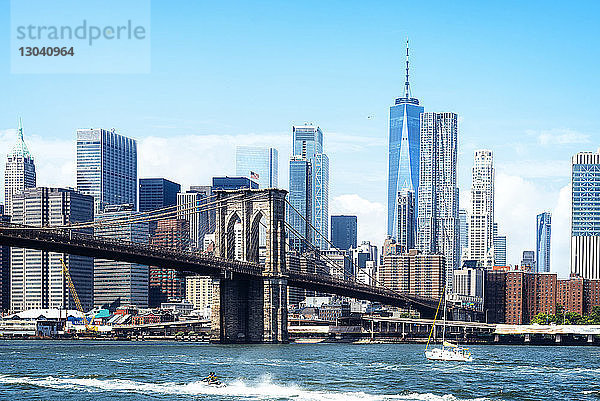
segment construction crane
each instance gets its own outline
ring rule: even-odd
[[[66,280],[71,294],[75,303],[77,310],[82,313],[85,326],[87,331],[97,331],[97,327],[90,325],[87,318],[80,301],[74,285],[70,275],[69,270],[67,266],[62,258],[60,258],[63,274]]]

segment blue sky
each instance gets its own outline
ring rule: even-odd
[[[0,36],[0,115],[1,145],[8,148],[17,117],[22,115],[30,145],[38,163],[40,185],[74,185],[74,137],[77,127],[113,127],[140,140],[140,176],[165,175],[188,185],[205,184],[213,174],[235,173],[232,152],[235,144],[275,144],[280,150],[281,183],[286,184],[291,125],[311,121],[322,127],[331,161],[331,212],[358,213],[360,238],[381,243],[385,227],[388,113],[393,100],[402,93],[405,39],[411,37],[411,90],[428,111],[454,111],[460,115],[459,140],[461,201],[468,205],[473,150],[486,147],[494,151],[497,172],[496,219],[509,238],[509,263],[518,263],[522,249],[533,249],[535,213],[548,209],[556,212],[553,236],[553,270],[565,275],[568,271],[569,156],[581,150],[596,150],[600,145],[600,76],[598,72],[600,27],[596,19],[600,6],[594,2],[497,2],[355,2],[351,1],[255,2],[153,1],[151,15],[151,74],[10,74],[9,33]],[[9,3],[0,6],[0,26],[10,26]]]

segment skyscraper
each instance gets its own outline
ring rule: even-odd
[[[238,146],[236,149],[236,175],[249,178],[255,181],[259,184],[259,188],[274,188],[278,186],[278,152],[276,148],[262,147]]]
[[[4,213],[10,216],[12,215],[12,196],[28,188],[32,188],[36,186],[36,174],[34,160],[30,153],[26,144],[24,141],[23,132],[22,120],[19,119],[17,131],[17,140],[11,151],[7,156],[5,175],[5,208]]]
[[[313,233],[312,237],[313,242],[316,247],[323,250],[329,247],[328,243],[324,238],[329,238],[329,214],[328,210],[329,184],[329,160],[323,149],[323,133],[319,127],[308,124],[301,126],[293,126],[293,156],[307,159],[311,165],[311,197],[312,205],[311,222],[314,227],[321,234]],[[290,174],[290,187],[292,177]]]
[[[589,152],[581,152],[572,157],[572,214],[571,225],[572,229],[571,240],[571,273],[575,274],[588,279],[600,279],[600,202],[597,201],[600,197],[600,148],[597,153]]]
[[[177,195],[181,190],[180,184],[171,181],[164,178],[139,178],[139,212],[147,212],[172,206],[176,206],[177,202]]]
[[[522,256],[521,267],[526,269],[531,272],[535,272],[536,270],[535,252],[530,250],[524,250]]]
[[[185,294],[185,275],[180,271],[170,268],[166,268],[150,266],[149,293],[149,307],[158,307],[162,303],[171,300],[180,300],[184,298]],[[164,247],[173,250],[187,250],[189,247],[189,225],[186,220],[178,219],[166,219],[159,220],[154,235],[149,239],[152,245]]]
[[[10,246],[0,246],[0,312],[7,312],[10,308]],[[0,222],[5,223],[9,223],[11,220],[10,216],[4,213],[4,207],[0,204]]]
[[[406,76],[404,92],[404,96],[395,99],[395,104],[390,107],[388,161],[389,165],[388,174],[388,206],[387,211],[388,215],[387,230],[389,235],[396,239],[398,238],[398,193],[402,190],[411,190],[415,196],[415,219],[418,214],[418,204],[420,179],[419,178],[420,170],[419,166],[420,158],[420,114],[424,112],[424,108],[419,105],[419,100],[411,96],[409,80],[409,50],[407,41],[406,58]]]
[[[550,272],[550,255],[551,233],[551,212],[544,212],[536,216],[536,271],[540,273]]]
[[[312,205],[313,188],[312,183],[312,165],[310,161],[304,157],[300,156],[291,156],[289,174],[290,178],[288,199],[292,207],[286,207],[287,216],[286,220],[292,229],[288,231],[289,243],[292,248],[300,254],[312,248],[307,244],[313,244],[313,231],[310,226],[312,219],[313,210]]]
[[[209,212],[205,206],[208,201],[206,194],[202,192],[198,192],[190,190],[186,192],[177,194],[177,219],[183,220],[187,221],[188,232],[188,246],[198,250],[203,250],[203,241],[206,234],[210,233]]]
[[[106,304],[110,304],[118,300],[121,305],[134,305],[140,308],[148,307],[149,266],[134,263],[94,258],[94,305],[100,307]],[[94,228],[94,235],[125,241],[147,244],[149,240],[148,222],[139,221],[128,223],[122,223],[118,225],[100,225]],[[95,220],[110,219],[124,219],[129,220],[140,214],[133,210],[132,205],[111,205],[105,207],[103,212],[95,216]]]
[[[469,246],[467,259],[477,260],[481,262],[484,267],[489,268],[494,265],[493,233],[494,213],[494,175],[493,156],[491,150],[476,150],[474,156],[474,162],[471,195],[472,207],[469,225]]]
[[[494,248],[494,266],[507,266],[507,244],[506,235],[498,235],[498,224],[494,222],[493,226]]]
[[[416,208],[415,199],[415,194],[413,190],[406,188],[398,191],[397,209],[397,222],[398,226],[397,233],[397,243],[403,248],[404,252],[415,248],[416,238],[416,223],[415,212]]]
[[[459,209],[459,226],[460,224],[459,232],[460,250],[461,260],[463,254],[468,246],[468,217],[467,210],[463,209]]]
[[[417,249],[426,254],[444,254],[446,272],[445,276],[448,290],[451,291],[453,279],[452,274],[454,269],[460,268],[459,219],[458,212],[459,192],[457,183],[458,116],[454,112],[435,113],[430,112],[421,114],[420,180],[418,198]]]
[[[130,204],[137,208],[137,144],[135,140],[116,133],[114,129],[110,130],[102,129],[77,129],[77,190],[84,194],[93,196],[95,200],[95,213],[101,213],[107,205],[115,205]]]
[[[92,307],[93,281],[93,258],[31,249],[11,248],[11,310],[17,312],[29,309],[44,308],[74,309],[76,305],[66,284],[60,259],[64,260],[68,268],[79,298],[84,309],[88,310]],[[70,189],[37,187],[28,189],[14,195],[12,223],[37,227],[61,225],[93,221],[94,199]]]
[[[334,247],[341,250],[347,250],[357,245],[357,216],[352,216],[338,215],[336,216],[331,216],[331,241]]]

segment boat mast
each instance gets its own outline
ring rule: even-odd
[[[442,348],[444,347],[445,337],[446,320],[447,308],[447,300],[446,291],[447,285],[446,283],[446,288],[444,288],[443,295],[442,295],[444,298],[444,307],[442,312],[443,314],[443,322],[442,341]]]

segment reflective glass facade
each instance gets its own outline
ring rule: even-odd
[[[415,205],[418,205],[420,142],[420,114],[424,112],[424,108],[420,106],[417,99],[409,98],[397,98],[394,106],[390,107],[389,138],[389,149],[388,160],[389,164],[388,177],[388,217],[387,226],[388,234],[396,240],[398,227],[397,202],[398,192],[404,189],[411,189],[416,194]],[[415,217],[419,211],[415,209]]]
[[[581,152],[572,157],[572,220],[571,225],[572,229],[571,248],[571,273],[587,279],[600,279],[600,149],[597,153],[587,152]]]
[[[330,248],[325,238],[329,238],[329,215],[328,211],[329,179],[329,160],[327,155],[323,151],[323,133],[319,127],[311,125],[306,125],[302,126],[293,126],[293,156],[306,159],[311,165],[311,186],[312,218],[311,222],[319,233],[312,233],[312,239],[315,246],[322,250]],[[292,176],[290,172],[290,187],[292,184]]]
[[[356,248],[357,244],[357,216],[351,216],[339,215],[337,216],[331,216],[331,241],[334,247],[341,250],[347,250],[351,248]]]
[[[288,223],[294,230],[287,230],[289,243],[292,249],[296,250],[300,254],[310,249],[309,245],[305,242],[312,243],[313,240],[312,231],[309,224],[312,220],[312,193],[312,166],[310,161],[305,158],[299,157],[291,157],[289,172],[290,176],[288,200],[293,207],[286,208]],[[307,239],[304,242],[303,238]]]
[[[181,185],[163,178],[141,178],[139,181],[139,212],[145,212],[160,209],[171,206],[175,206],[177,203],[177,195],[181,190]]]
[[[110,130],[100,129],[78,129],[77,134],[77,190],[84,194],[93,196],[95,200],[95,213],[101,213],[107,205],[115,205],[130,204],[137,208],[137,142],[133,139],[117,134],[114,129]]]
[[[236,175],[249,178],[258,183],[260,188],[276,188],[278,185],[278,152],[275,148],[242,146],[236,147]]]
[[[536,216],[536,271],[540,273],[545,272],[550,272],[550,255],[551,233],[551,212],[544,212]]]

